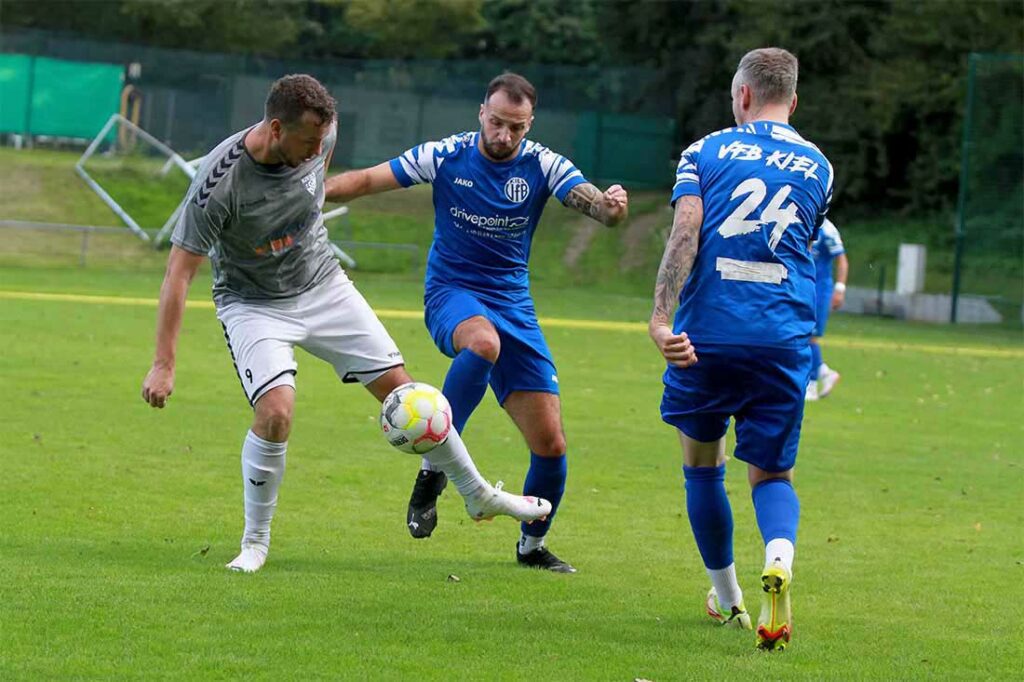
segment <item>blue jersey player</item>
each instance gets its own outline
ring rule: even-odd
[[[695,540],[712,583],[706,603],[709,616],[733,627],[752,628],[733,565],[733,518],[725,487],[725,437],[731,417],[736,419],[735,458],[747,463],[756,517],[767,549],[762,581],[765,601],[757,628],[757,645],[764,649],[784,649],[791,636],[789,594],[800,505],[791,483],[802,419],[805,388],[810,368],[808,342],[814,327],[815,270],[810,250],[830,201],[833,169],[820,151],[787,123],[796,106],[797,59],[784,49],[772,48],[751,51],[741,59],[732,84],[733,111],[737,125],[708,135],[683,151],[673,192],[674,222],[657,278],[650,334],[667,362],[661,411],[664,421],[677,428],[683,451],[687,511]]]
[[[561,421],[558,380],[554,362],[540,328],[529,289],[528,266],[532,238],[549,197],[606,225],[616,225],[628,215],[628,194],[618,184],[601,193],[567,158],[525,138],[532,124],[537,98],[533,86],[522,76],[506,73],[491,80],[479,112],[480,131],[463,133],[415,147],[396,158],[372,168],[345,173],[327,181],[327,198],[338,201],[421,183],[432,184],[436,231],[428,257],[424,303],[426,324],[439,350],[453,359],[442,390],[452,405],[454,425],[460,432],[490,385],[497,399],[521,431],[532,454],[524,491],[551,501],[553,511],[546,520],[523,525],[515,556],[521,565],[572,574],[576,569],[547,550],[544,539],[564,491],[566,476],[566,443]],[[412,537],[429,537],[437,522],[436,500],[447,481],[425,459],[410,500],[407,522]]]
[[[812,361],[812,368],[806,391],[806,400],[814,401],[828,396],[841,378],[839,373],[823,362],[820,340],[824,335],[830,312],[841,307],[845,299],[846,283],[849,266],[841,236],[837,228],[830,220],[826,219],[821,227],[819,236],[812,246],[812,254],[816,267],[816,324],[811,341]],[[835,276],[833,280],[833,262],[835,266]]]

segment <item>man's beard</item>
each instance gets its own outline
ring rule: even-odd
[[[506,149],[495,148],[486,137],[481,133],[484,149],[491,158],[497,160],[504,160],[511,157],[516,152],[516,147],[512,146]]]

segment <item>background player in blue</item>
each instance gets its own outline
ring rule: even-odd
[[[524,524],[516,552],[519,564],[566,573],[576,570],[546,549],[544,539],[563,494],[566,478],[566,443],[561,421],[557,372],[537,320],[530,291],[527,266],[533,235],[549,196],[610,227],[627,217],[627,192],[616,184],[604,192],[588,182],[568,159],[525,138],[533,121],[537,98],[533,86],[520,75],[506,73],[491,80],[479,112],[480,131],[463,133],[412,148],[399,157],[375,167],[341,174],[327,181],[327,198],[338,201],[421,183],[432,183],[436,228],[426,267],[425,322],[438,348],[453,360],[442,389],[452,405],[455,428],[461,431],[490,384],[497,399],[521,431],[532,453],[525,491],[552,501],[552,512],[547,521]],[[437,523],[436,500],[446,483],[445,475],[424,462],[410,500],[407,523],[413,537],[428,537]]]
[[[667,361],[661,409],[663,420],[677,428],[683,451],[687,511],[697,545],[713,585],[707,597],[707,613],[718,622],[749,629],[751,625],[736,577],[732,544],[733,518],[725,487],[725,437],[731,416],[736,418],[735,458],[747,463],[757,521],[765,543],[764,602],[756,633],[759,648],[784,649],[791,636],[789,591],[800,505],[791,483],[802,419],[804,392],[810,368],[808,342],[814,326],[814,268],[809,249],[827,210],[832,189],[832,169],[826,158],[787,123],[796,106],[797,59],[778,47],[751,51],[742,58],[732,83],[733,110],[737,126],[710,134],[683,151],[672,196],[675,208],[674,223],[658,274],[649,333]],[[669,317],[678,304],[674,322]]]
[[[831,368],[823,361],[820,340],[824,336],[830,312],[841,307],[845,299],[846,283],[849,265],[840,233],[836,227],[830,220],[826,219],[822,225],[818,238],[812,245],[812,254],[816,267],[816,322],[810,347],[812,352],[812,368],[806,391],[805,400],[814,401],[828,396],[841,378],[839,373]],[[833,261],[835,261],[835,278],[833,281]]]

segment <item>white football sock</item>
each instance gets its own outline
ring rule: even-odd
[[[818,373],[819,378],[822,378],[829,373],[833,371],[823,360],[819,367],[819,375]]]
[[[474,498],[491,487],[489,483],[481,476],[457,431],[452,427],[445,442],[437,446],[425,455],[424,459],[432,465],[433,469],[443,471],[456,488],[463,498]]]
[[[524,555],[530,552],[537,550],[545,545],[545,536],[540,536],[538,537],[522,534],[519,543],[519,553]]]
[[[425,457],[423,457],[421,463],[421,470],[433,471],[435,472],[440,470],[434,465]]]
[[[736,577],[735,563],[721,569],[706,569],[717,594],[719,604],[726,610],[730,610],[734,606],[740,605],[743,599],[742,592]],[[728,616],[729,612],[722,615]]]
[[[795,552],[795,548],[793,544],[790,540],[781,538],[776,538],[767,543],[765,551],[766,560],[765,564],[767,568],[778,558],[788,571],[792,574],[792,566]]]
[[[284,473],[287,442],[278,443],[264,440],[250,430],[246,436],[241,456],[244,496],[245,518],[245,528],[242,540],[242,546],[253,545],[269,548],[270,538],[270,525],[276,507],[279,487]]]

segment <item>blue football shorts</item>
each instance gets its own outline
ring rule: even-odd
[[[816,287],[815,307],[816,315],[813,336],[823,338],[831,310],[831,303],[833,288],[832,281],[822,283]]]
[[[499,336],[500,352],[489,381],[499,404],[503,404],[511,392],[516,391],[544,392],[559,395],[557,373],[553,359],[536,317],[536,312],[531,302],[519,305],[502,305],[482,298],[467,290],[451,287],[440,287],[429,292],[425,298],[425,323],[438,349],[449,357],[455,357],[453,334],[460,323],[474,316],[483,316],[493,324]]]
[[[797,350],[760,347],[720,346],[697,346],[698,362],[689,368],[668,367],[664,376],[665,385],[661,407],[662,419],[692,439],[702,442],[713,442],[726,435],[731,417],[735,417],[736,447],[734,457],[769,472],[782,472],[793,468],[796,458],[803,414],[805,391],[811,367],[811,352],[809,347]]]

